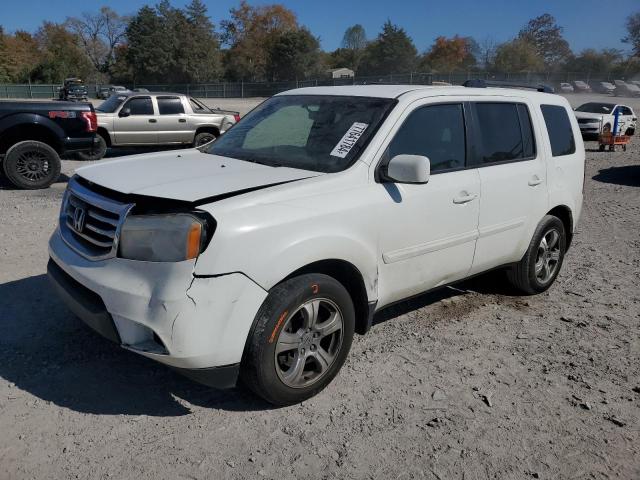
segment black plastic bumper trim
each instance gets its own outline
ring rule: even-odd
[[[106,338],[118,344],[121,344],[121,340],[112,318],[99,295],[85,287],[70,276],[50,258],[47,267],[47,271],[48,277],[54,289],[58,295],[72,312],[91,328]]]
[[[174,367],[170,367],[175,371],[197,382],[213,388],[222,389],[229,389],[236,386],[240,368],[240,363],[225,366],[197,369],[189,369]]]

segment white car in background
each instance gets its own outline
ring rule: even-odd
[[[579,93],[588,93],[592,91],[592,90],[588,83],[585,82],[580,80],[578,80],[573,82],[575,87],[575,90]]]
[[[127,349],[167,365],[199,381],[218,387],[234,386],[238,377],[250,388],[277,406],[300,402],[320,392],[337,375],[348,354],[355,332],[363,334],[371,327],[374,313],[387,305],[497,267],[505,268],[513,285],[525,295],[546,291],[557,278],[582,210],[585,154],[580,132],[567,100],[558,95],[501,88],[427,87],[410,84],[304,88],[284,92],[262,103],[218,140],[200,148],[140,155],[83,167],[69,181],[60,212],[59,225],[50,239],[48,272],[56,290],[74,312],[98,332]]]
[[[613,103],[597,102],[588,102],[576,108],[574,112],[583,137],[596,137],[602,133],[611,133],[614,126],[615,116],[616,109],[619,113],[618,120],[618,134],[633,135],[635,132],[637,118],[632,108],[625,105],[621,105]]]
[[[574,88],[570,83],[562,82],[559,84],[559,88],[560,92],[565,93],[574,93]]]

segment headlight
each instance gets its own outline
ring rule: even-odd
[[[126,218],[121,231],[119,243],[119,256],[126,259],[161,262],[177,262],[197,257],[204,247],[207,236],[207,221],[192,214],[169,214],[165,215],[133,215]]]

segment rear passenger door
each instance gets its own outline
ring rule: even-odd
[[[189,124],[181,98],[177,96],[156,96],[159,114],[158,119],[158,141],[163,144],[176,143],[189,143],[193,142],[194,132]]]
[[[531,113],[532,108],[521,99],[509,101],[500,97],[470,103],[473,120],[474,153],[471,160],[479,169],[481,188],[478,236],[471,275],[504,264],[520,260],[530,241],[537,224],[547,211],[548,202],[547,181],[547,168],[543,149],[536,148],[542,143]]]

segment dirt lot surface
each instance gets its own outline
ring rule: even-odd
[[[370,334],[356,338],[348,361],[336,380],[320,395],[300,405],[275,410],[242,390],[217,392],[190,382],[164,367],[114,346],[80,324],[51,293],[45,275],[47,238],[54,229],[65,182],[80,162],[64,161],[62,180],[47,190],[27,192],[0,186],[0,479],[33,478],[243,479],[247,478],[524,479],[640,478],[640,138],[627,152],[603,153],[588,150],[584,211],[575,240],[556,284],[547,293],[533,297],[512,296],[498,275],[490,275],[401,304],[380,313]]]

